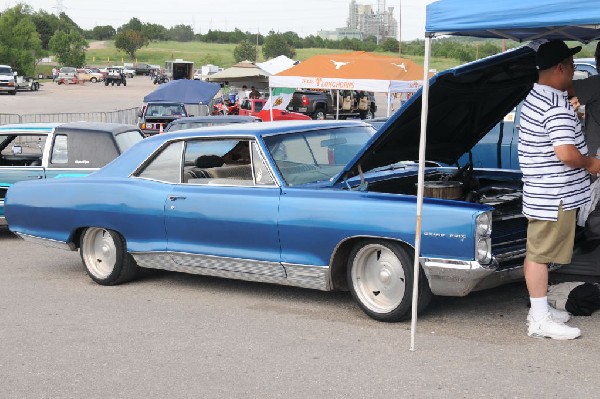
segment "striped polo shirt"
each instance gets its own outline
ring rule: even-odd
[[[564,210],[577,209],[590,200],[590,181],[587,171],[582,168],[572,168],[562,163],[555,155],[554,146],[569,144],[575,145],[581,154],[586,156],[588,152],[580,122],[568,100],[567,93],[548,86],[536,83],[526,98],[522,107],[518,148],[519,161],[523,175],[523,214],[530,218],[556,221],[559,207],[562,200]]]

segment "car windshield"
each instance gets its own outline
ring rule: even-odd
[[[357,126],[304,132],[282,135],[266,136],[264,140],[271,155],[278,169],[286,183],[291,186],[329,180],[339,174],[349,161],[354,158],[374,133],[373,129],[369,127]]]
[[[4,67],[0,67],[0,75],[12,75],[11,69],[9,68]]]
[[[148,116],[187,116],[183,105],[179,104],[164,104],[162,105],[149,105],[146,114]]]

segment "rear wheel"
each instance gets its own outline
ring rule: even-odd
[[[362,310],[373,319],[388,322],[400,321],[409,317],[411,313],[413,277],[413,256],[397,243],[380,240],[366,240],[357,245],[350,254],[347,272],[348,282],[352,295]],[[420,277],[418,306],[419,310],[424,310],[430,302],[432,295],[423,272]]]
[[[81,257],[88,274],[96,283],[103,285],[116,285],[133,279],[139,270],[139,268],[130,254],[126,253],[126,248],[125,241],[121,235],[114,231],[102,228],[90,227],[85,230],[81,237],[80,250]]]
[[[89,80],[93,83],[96,83],[97,82],[97,78],[95,77],[93,77]]]
[[[326,115],[323,109],[317,109],[313,114],[312,118],[315,120],[324,120],[326,117]]]

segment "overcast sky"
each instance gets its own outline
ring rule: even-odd
[[[293,31],[304,37],[320,30],[332,30],[346,25],[350,0],[257,0],[253,1],[225,0],[118,0],[0,0],[4,10],[20,2],[28,4],[36,11],[42,9],[50,13],[56,13],[58,5],[62,5],[63,11],[82,28],[90,29],[98,25],[110,25],[116,28],[128,22],[132,17],[137,17],[142,23],[158,23],[168,28],[180,24],[191,25],[196,33],[206,33],[209,29],[230,31],[236,28],[246,31],[266,34],[271,30],[282,32]],[[434,0],[386,0],[386,7],[394,7],[394,15],[398,20],[398,8],[402,5],[402,41],[424,37],[425,13],[425,5]],[[377,10],[377,1],[357,0],[357,4],[373,4]]]

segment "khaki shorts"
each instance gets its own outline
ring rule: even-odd
[[[562,211],[562,203],[558,211],[558,221],[552,221],[533,219],[528,219],[527,239],[526,250],[526,259],[537,263],[544,264],[554,263],[561,264],[570,264],[573,252],[576,222],[576,209],[564,211]]]

